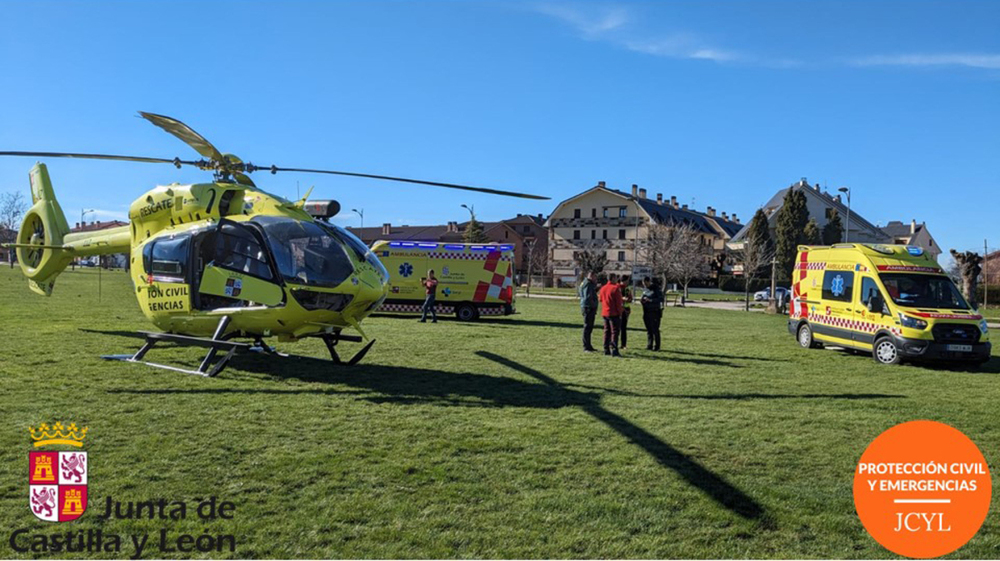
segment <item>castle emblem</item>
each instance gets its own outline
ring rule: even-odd
[[[30,451],[28,466],[29,490],[29,506],[33,514],[41,520],[53,522],[62,522],[74,520],[82,515],[87,507],[87,491],[89,464],[87,452],[80,450],[65,451]],[[28,427],[35,448],[50,446],[67,446],[81,449],[88,428],[78,429],[74,422],[65,427],[60,421],[51,426],[44,423],[36,429]]]

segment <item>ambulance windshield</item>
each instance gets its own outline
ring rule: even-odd
[[[943,275],[888,273],[879,276],[889,295],[897,305],[921,308],[935,308],[968,309],[968,305],[950,278]]]

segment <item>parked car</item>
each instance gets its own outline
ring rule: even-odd
[[[770,288],[766,288],[753,294],[754,301],[763,301],[770,300]],[[776,287],[776,295],[780,298],[787,301],[789,290],[784,287]]]

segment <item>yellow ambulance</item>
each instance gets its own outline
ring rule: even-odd
[[[420,313],[425,296],[425,290],[421,282],[429,270],[434,270],[438,280],[436,310],[438,314],[456,314],[459,320],[470,321],[486,315],[509,315],[515,312],[513,277],[514,267],[514,249],[513,245],[443,243],[412,241],[376,241],[371,248],[388,270],[390,275],[388,296],[378,311],[400,313]]]
[[[897,364],[905,360],[930,360],[981,364],[989,360],[991,351],[986,320],[968,304],[952,281],[932,256],[916,246],[845,243],[831,246],[800,246],[793,272],[788,328],[803,348],[816,348],[828,345],[870,352],[876,361],[883,364]]]

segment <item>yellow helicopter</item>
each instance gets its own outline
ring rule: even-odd
[[[204,158],[187,160],[100,154],[0,151],[0,156],[61,157],[142,162],[192,166],[215,173],[213,183],[157,186],[134,201],[129,210],[130,225],[93,232],[71,233],[55,195],[45,163],[36,163],[30,171],[32,205],[26,214],[13,246],[31,291],[50,296],[57,276],[77,257],[129,252],[131,277],[141,311],[162,332],[142,332],[147,342],[133,355],[112,355],[104,357],[206,376],[216,376],[236,352],[251,350],[280,355],[263,340],[276,335],[279,341],[295,341],[309,336],[323,339],[335,364],[341,362],[335,346],[341,341],[368,342],[346,363],[355,365],[376,342],[366,336],[359,323],[381,305],[387,294],[388,273],[377,257],[356,236],[328,221],[340,208],[336,200],[306,202],[310,193],[295,203],[257,188],[248,175],[256,171],[316,173],[404,182],[533,199],[549,198],[524,193],[380,175],[328,170],[257,166],[221,152],[186,124],[166,116],[140,112],[142,117],[188,144]],[[209,349],[196,371],[141,360],[160,341]],[[254,343],[236,342],[235,338],[250,338]],[[352,327],[360,336],[341,332]]]

